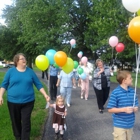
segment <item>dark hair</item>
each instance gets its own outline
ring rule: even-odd
[[[18,60],[19,62],[19,58],[21,55],[25,57],[26,56],[22,53],[19,53],[15,55],[13,59],[13,61],[16,68],[17,65]]]
[[[122,85],[122,81],[128,77],[128,75],[132,75],[131,74],[129,71],[123,70],[122,71],[118,71],[117,74],[116,79],[120,85],[121,83]]]

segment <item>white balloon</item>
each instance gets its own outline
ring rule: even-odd
[[[138,11],[140,8],[140,0],[122,0],[122,3],[125,8],[130,12],[134,13]]]

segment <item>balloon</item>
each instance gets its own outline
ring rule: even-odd
[[[81,61],[83,64],[87,63],[88,60],[87,57],[83,56],[81,59]]]
[[[131,39],[136,43],[140,44],[140,16],[136,16],[138,17],[133,18],[130,22],[128,26],[128,33]]]
[[[109,38],[109,44],[111,47],[115,47],[118,43],[118,38],[115,36],[113,36]]]
[[[76,44],[76,40],[75,39],[71,39],[70,42],[71,46],[75,44]]]
[[[140,8],[137,12],[137,15],[140,16]]]
[[[66,64],[62,67],[62,69],[65,73],[69,74],[68,73],[72,72],[74,67],[74,63],[72,59],[68,57],[67,60]]]
[[[51,49],[50,49],[45,53],[47,54],[45,54],[48,59],[49,59],[49,63],[52,64],[54,64],[54,56],[56,52],[55,50]]]
[[[41,70],[43,71],[47,69],[49,65],[49,59],[44,55],[40,55],[36,57],[35,62],[36,66]]]
[[[62,51],[60,51],[56,52],[56,54],[54,55],[54,59],[56,64],[61,67],[65,65],[67,61],[67,57],[66,53]]]
[[[82,53],[79,52],[77,55],[80,59],[82,57]]]
[[[59,68],[59,66],[55,63],[52,65],[57,68]]]
[[[83,52],[82,51],[78,52],[81,53],[83,56]]]
[[[83,72],[83,68],[79,67],[77,71],[79,75],[80,73],[80,76]]]
[[[116,47],[115,48],[117,52],[122,52],[123,51],[125,47],[123,43],[118,43]]]
[[[84,72],[79,76],[82,80],[85,80],[87,76],[86,75]]]
[[[71,45],[72,48],[75,48],[76,46],[76,44]]]
[[[128,10],[130,12],[134,13],[138,11],[140,7],[140,0],[122,0],[122,3],[126,10]]]
[[[78,66],[79,65],[77,61],[74,61],[74,68],[76,69]]]

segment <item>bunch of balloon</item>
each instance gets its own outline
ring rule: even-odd
[[[38,68],[39,69],[43,71],[47,69],[49,65],[49,59],[44,55],[40,55],[36,57],[35,62],[35,63]]]

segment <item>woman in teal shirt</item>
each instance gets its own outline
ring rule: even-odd
[[[47,101],[51,100],[50,99],[50,98],[46,93],[41,83],[33,70],[26,66],[26,64],[27,62],[25,57],[24,54],[20,53],[16,55],[15,55],[13,60],[14,62],[15,67],[9,69],[7,72],[1,85],[0,96],[0,105],[4,104],[3,103],[3,95],[6,90],[7,90],[7,102],[11,120],[12,122],[12,126],[14,135],[16,140],[29,140],[30,138],[31,123],[30,120],[32,111],[34,106],[35,96],[33,85],[35,85],[37,89],[41,92],[46,100]]]

